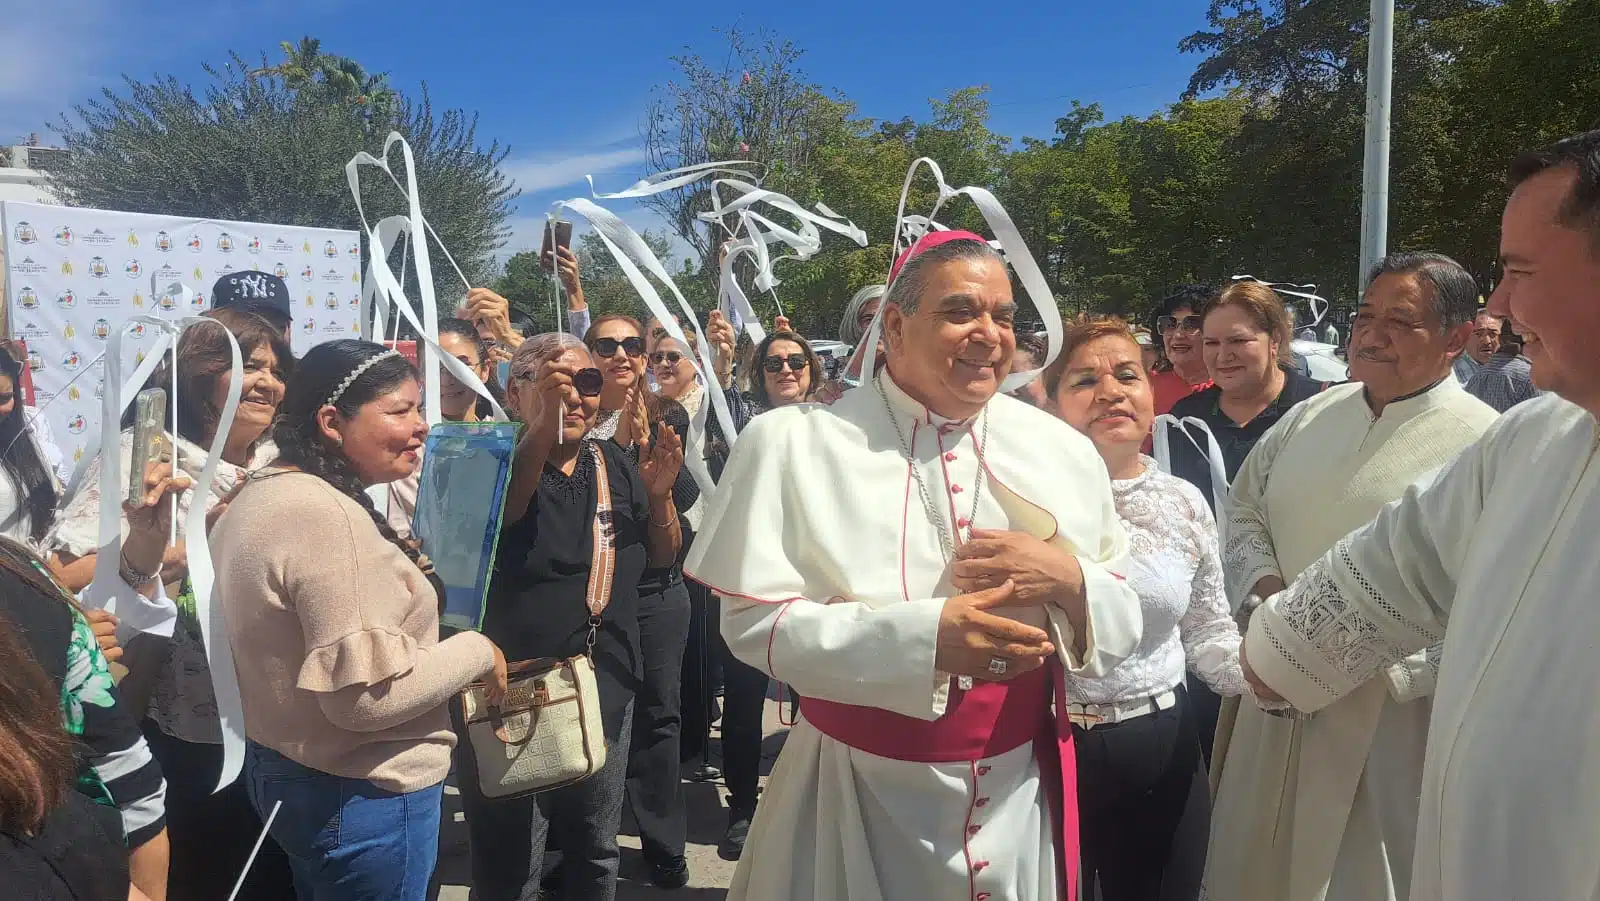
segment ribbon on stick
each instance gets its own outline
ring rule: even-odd
[[[215,574],[207,532],[205,499],[213,492],[227,439],[239,405],[244,373],[242,354],[236,337],[218,321],[204,317],[184,317],[173,321],[138,315],[128,321],[154,329],[158,337],[148,355],[125,383],[121,381],[122,341],[127,329],[118,329],[109,336],[104,362],[105,389],[102,400],[99,541],[93,579],[81,596],[86,607],[106,609],[120,619],[118,634],[125,640],[139,631],[171,637],[178,613],[174,602],[131,601],[120,574],[122,499],[127,481],[122,472],[119,422],[169,348],[173,351],[176,370],[176,349],[183,333],[192,328],[221,328],[230,347],[231,376],[215,434],[196,485],[183,531],[187,549],[188,578],[215,694],[223,748],[223,763],[215,791],[233,783],[242,765],[245,743],[237,674],[221,605],[214,603]],[[175,284],[167,290],[182,297],[185,307],[194,294],[189,288]],[[176,435],[176,420],[168,423],[168,433]]]
[[[1269,288],[1278,294],[1308,300],[1314,319],[1305,328],[1314,328],[1320,324],[1331,306],[1328,300],[1317,293],[1318,286],[1314,283],[1304,284],[1271,282],[1251,275],[1234,275],[1230,281],[1237,282],[1247,281],[1260,284]]]
[[[957,189],[948,185],[938,164],[930,158],[922,157],[912,163],[906,175],[899,201],[894,229],[891,262],[898,259],[903,250],[915,243],[905,226],[907,218],[905,210],[911,186],[920,168],[926,166],[934,177],[938,188],[938,200],[926,216],[916,217],[917,222],[926,221],[927,228],[940,229],[935,218],[946,202],[958,196],[967,196],[979,210],[995,237],[989,244],[996,247],[1016,273],[1030,301],[1044,323],[1047,339],[1047,351],[1038,368],[1010,374],[1001,384],[1000,392],[1011,393],[1037,378],[1058,356],[1063,342],[1063,323],[1048,284],[1012,219],[992,193],[982,187],[970,186]],[[875,371],[877,342],[882,331],[882,320],[887,304],[881,304],[864,337],[852,355],[845,372],[859,374],[853,379],[848,374],[845,379],[857,384],[870,379]]]
[[[1171,432],[1175,430],[1181,433],[1190,443],[1206,457],[1210,471],[1215,515],[1219,536],[1226,529],[1228,500],[1230,486],[1220,445],[1206,423],[1197,417],[1177,417],[1171,414],[1162,414],[1155,418],[1152,445],[1152,455],[1161,471],[1172,475]],[[1205,435],[1207,440],[1204,446],[1188,430],[1189,425],[1196,427]]]

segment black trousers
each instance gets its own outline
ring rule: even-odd
[[[152,721],[142,722],[145,738],[167,781],[166,809],[170,851],[168,882],[168,901],[222,901],[227,898],[261,831],[263,823],[252,806],[242,779],[213,794],[222,766],[222,745],[188,743],[162,732]],[[250,901],[292,901],[296,895],[287,857],[270,835],[264,842],[238,897]]]
[[[1218,727],[1220,715],[1221,697],[1214,692],[1197,676],[1191,673],[1185,679],[1204,762],[1208,772],[1211,765],[1216,732]]]
[[[721,719],[721,756],[731,810],[748,814],[754,812],[760,775],[763,709],[770,681],[767,674],[736,659],[722,637],[720,629],[720,603],[705,587],[691,583],[692,615],[684,669],[684,736],[683,751],[685,759],[703,755],[709,743],[709,727],[715,711],[715,699],[711,694],[713,661],[721,663],[724,692]],[[701,596],[695,599],[696,588]]]
[[[645,859],[653,864],[685,854],[686,824],[684,797],[680,778],[681,680],[686,641],[690,625],[690,600],[681,580],[660,593],[641,596],[638,616],[643,673],[642,685],[635,697],[632,736],[626,775],[627,803],[637,825]]]
[[[1098,880],[1103,901],[1195,901],[1200,894],[1208,843],[1210,799],[1191,702],[1181,686],[1174,707],[1115,724],[1086,729],[1074,725],[1083,877],[1082,896],[1089,899]]]

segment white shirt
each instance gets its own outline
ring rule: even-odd
[[[1141,603],[1143,631],[1139,645],[1130,656],[1101,678],[1067,677],[1067,693],[1072,703],[1103,704],[1137,700],[1167,692],[1184,681],[1186,670],[1193,669],[1218,695],[1233,696],[1243,693],[1245,684],[1237,656],[1241,637],[1229,609],[1219,555],[1216,524],[1202,494],[1189,482],[1160,471],[1152,458],[1143,457],[1144,473],[1132,479],[1112,481],[1117,512],[1131,539],[1126,577]]]

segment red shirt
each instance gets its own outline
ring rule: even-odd
[[[1178,401],[1189,395],[1212,387],[1213,382],[1209,380],[1199,384],[1189,384],[1173,370],[1151,373],[1150,380],[1153,394],[1155,415],[1167,414]]]

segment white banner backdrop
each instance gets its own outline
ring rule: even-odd
[[[358,337],[361,262],[358,232],[159,216],[4,201],[0,206],[7,269],[6,290],[11,336],[27,341],[37,399],[63,453],[79,468],[95,451],[100,423],[101,366],[93,361],[106,350],[111,328],[130,328],[124,347],[123,372],[136,366],[149,342],[141,325],[127,323],[135,315],[180,318],[209,309],[212,286],[222,274],[257,269],[283,277],[294,300],[293,347],[297,356],[319,343],[341,337]],[[173,282],[188,286],[196,295],[187,307],[165,291]]]

